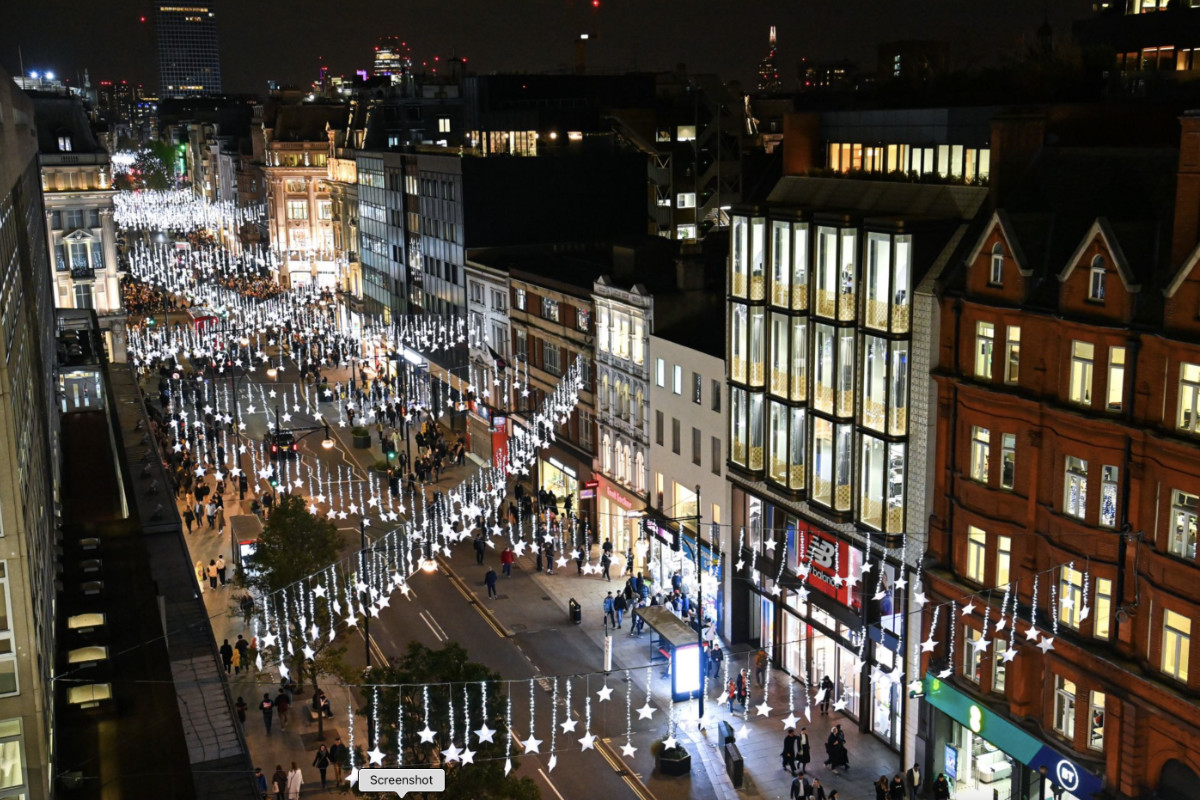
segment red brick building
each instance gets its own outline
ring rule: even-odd
[[[1200,637],[1200,567],[1196,564],[1200,480],[1200,117],[1184,116],[1181,148],[1074,148],[1042,144],[1045,125],[1030,117],[996,121],[993,141],[995,210],[979,221],[941,295],[934,500],[923,621],[926,696],[919,733],[929,774],[954,771],[959,792],[996,790],[998,798],[1089,797],[1095,788],[1107,797],[1200,797],[1200,667],[1189,667]],[[1024,164],[1001,163],[1005,135],[1027,144]],[[1026,632],[1036,614],[1037,641]]]

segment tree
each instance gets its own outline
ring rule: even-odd
[[[363,716],[372,715],[380,721],[376,735],[383,749],[394,753],[397,743],[398,702],[403,701],[404,732],[402,742],[405,766],[430,766],[451,743],[448,734],[451,724],[447,711],[452,702],[460,735],[456,744],[464,743],[469,735],[461,729],[464,714],[463,703],[467,702],[472,729],[484,723],[498,731],[505,731],[504,698],[500,691],[499,676],[481,664],[469,661],[465,650],[458,643],[448,642],[439,650],[433,650],[413,640],[404,655],[390,664],[373,668],[363,689],[364,697]],[[438,800],[538,800],[540,794],[533,780],[504,774],[502,737],[497,733],[497,743],[478,742],[474,763],[466,765],[456,762],[446,764],[446,789]],[[438,732],[432,744],[421,743],[418,734],[426,722],[424,703],[426,686],[429,700],[428,726]],[[487,704],[484,708],[482,688],[486,684]],[[377,690],[379,708],[371,709]]]
[[[256,550],[249,559],[246,583],[256,590],[262,599],[260,605],[275,620],[286,620],[288,627],[286,634],[292,643],[293,670],[298,676],[297,684],[302,689],[306,676],[311,680],[315,696],[321,674],[333,674],[344,677],[345,668],[341,658],[345,651],[345,647],[332,647],[328,621],[333,620],[327,597],[318,597],[310,593],[312,576],[338,560],[340,536],[331,522],[317,518],[306,509],[302,498],[292,494],[282,494],[256,542]],[[317,627],[327,635],[315,638],[305,627],[303,614],[294,606],[298,591],[310,599],[310,622],[322,621]],[[323,739],[323,716],[318,714],[318,739]],[[277,647],[276,656],[283,662],[287,652]],[[310,658],[302,651],[305,645],[313,650]]]

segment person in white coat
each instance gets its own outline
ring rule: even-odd
[[[299,800],[301,788],[303,781],[302,775],[297,763],[293,761],[287,777],[287,794],[288,800]]]

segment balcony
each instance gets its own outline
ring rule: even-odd
[[[96,276],[95,269],[88,267],[72,267],[70,270],[71,279],[82,280],[94,280]]]

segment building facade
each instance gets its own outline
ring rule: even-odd
[[[115,194],[108,154],[92,134],[81,101],[72,97],[37,95],[34,100],[46,219],[47,241],[54,265],[52,269],[55,307],[93,309],[98,315],[107,351],[113,361],[124,362],[126,358],[125,318],[120,282],[123,271],[118,260],[113,212]]]
[[[929,384],[924,380],[933,352],[933,281],[988,193],[976,188],[788,177],[775,186],[766,207],[734,207],[728,275],[728,336],[730,521],[736,541],[731,558],[736,564],[728,604],[730,638],[760,645],[787,673],[814,686],[828,675],[844,713],[895,749],[908,748],[904,676],[911,673],[904,649],[916,626],[905,624],[907,571],[923,551],[931,483],[927,481]]]
[[[159,95],[164,98],[222,94],[222,83],[215,9],[202,5],[178,5],[171,3],[160,3],[156,11],[155,26],[160,84]]]
[[[510,332],[508,310],[510,292],[507,272],[468,259],[464,269],[467,286],[467,313],[473,341],[481,345],[470,347],[468,381],[475,396],[469,409],[469,442],[472,452],[486,461],[493,462],[496,454],[506,448],[507,426],[503,419],[510,406],[511,397],[504,387],[504,380],[511,376]]]
[[[8,466],[0,475],[0,600],[4,607],[0,635],[0,790],[36,800],[51,797],[56,766],[54,742],[55,560],[58,470],[56,458],[58,434],[53,377],[55,352],[54,289],[39,176],[38,143],[33,104],[0,69],[0,310],[0,383],[8,400],[0,405],[0,453]]]
[[[1094,149],[1039,146],[1036,156],[971,242],[942,301],[936,471],[940,491],[931,515],[927,606],[922,631],[928,712],[921,717],[930,773],[952,756],[958,761],[958,787],[1035,797],[1192,797],[1200,772],[1200,676],[1190,668],[1200,607],[1197,566],[1199,346],[1196,310],[1200,289],[1195,208],[1200,201],[1200,120],[1186,116],[1179,149]]]

